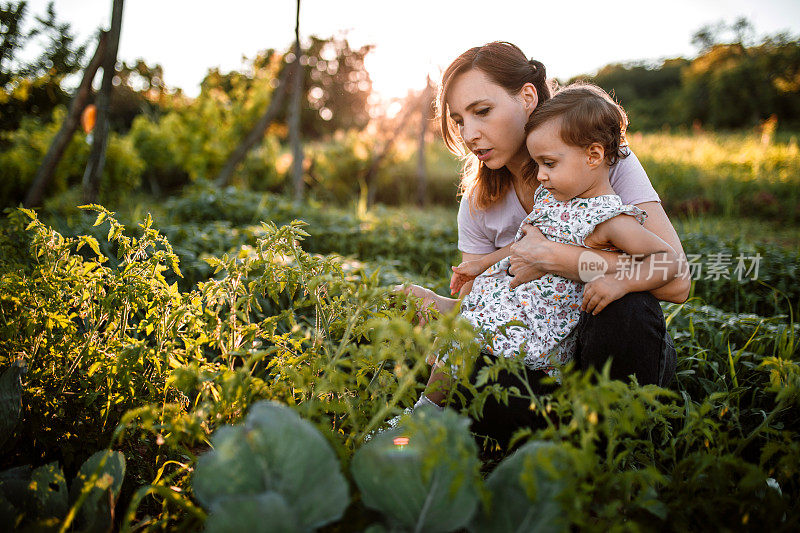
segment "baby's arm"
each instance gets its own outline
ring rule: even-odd
[[[510,250],[511,244],[508,245],[491,253],[490,253],[471,260],[465,261],[458,265],[451,267],[454,273],[451,278],[450,286],[451,294],[455,294],[459,292],[464,285],[475,278],[494,264],[510,255]]]
[[[607,248],[612,246],[621,250],[629,256],[630,260],[619,262],[617,271],[607,273],[587,283],[584,289],[582,310],[596,315],[610,303],[631,292],[648,291],[665,285],[674,279],[679,273],[680,265],[679,256],[672,247],[659,237],[639,224],[634,217],[627,215],[619,215],[598,225],[593,233],[583,241],[586,245],[595,248]]]

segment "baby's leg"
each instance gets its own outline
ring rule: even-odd
[[[441,370],[443,365],[434,364],[432,368],[432,372],[425,390],[424,394],[427,398],[438,406],[442,406],[452,386],[453,381],[451,377]]]

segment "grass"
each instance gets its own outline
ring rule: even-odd
[[[761,219],[796,225],[800,222],[800,151],[795,137],[784,134],[776,138],[763,140],[758,134],[744,133],[721,133],[675,134],[669,133],[631,134],[629,143],[645,168],[668,213],[672,216],[707,214]]]
[[[752,218],[747,218],[707,215],[690,217],[671,217],[672,223],[679,235],[684,235],[690,233],[698,233],[715,235],[720,237],[743,241],[754,244],[759,243],[770,244],[780,246],[788,250],[800,249],[800,226]]]

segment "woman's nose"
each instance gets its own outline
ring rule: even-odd
[[[473,124],[469,122],[465,122],[461,128],[461,134],[462,138],[466,143],[470,143],[475,141],[480,138],[480,134],[478,128]]]

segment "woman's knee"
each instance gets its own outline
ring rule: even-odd
[[[658,301],[650,292],[632,292],[611,303],[597,315],[581,312],[579,328],[587,332],[592,331],[601,332],[605,335],[609,333],[618,334],[623,334],[628,330],[635,333],[643,333],[643,326],[652,334],[657,335],[663,332],[665,328],[664,316]]]
[[[577,328],[577,336],[578,348],[576,358],[580,368],[602,368],[608,359],[612,358],[611,377],[615,379],[624,379],[631,374],[636,375],[639,383],[653,383],[660,384],[671,379],[671,374],[674,370],[674,360],[669,360],[665,344],[668,340],[664,317],[657,299],[650,293],[631,293],[609,305],[597,315],[582,313]]]

